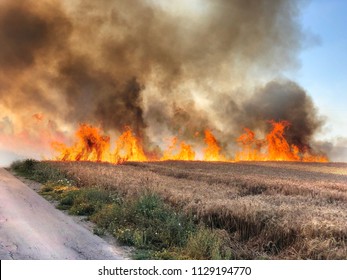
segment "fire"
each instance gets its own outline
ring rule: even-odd
[[[133,135],[132,131],[128,126],[125,131],[118,139],[116,143],[116,148],[114,154],[115,160],[116,162],[133,161],[147,161],[147,158],[144,152],[140,141]]]
[[[263,158],[260,152],[261,148],[263,144],[263,141],[255,139],[255,133],[251,130],[247,128],[244,128],[245,133],[240,136],[237,140],[237,141],[242,148],[242,151],[238,152],[235,157],[236,162],[237,161],[242,161],[240,160],[251,161],[262,160]]]
[[[125,132],[118,138],[114,152],[111,152],[110,147],[110,137],[102,135],[100,129],[86,124],[81,124],[76,134],[77,141],[73,146],[69,147],[62,143],[56,142],[52,142],[52,146],[60,155],[55,159],[65,161],[94,161],[116,163],[120,163],[126,161],[146,161],[147,159],[141,145],[139,140],[134,136],[130,128],[126,128]]]
[[[53,142],[52,146],[59,154],[56,159],[64,161],[89,161],[108,162],[117,164],[129,161],[154,161],[177,160],[191,161],[199,159],[196,152],[191,145],[174,137],[170,146],[160,156],[160,152],[153,154],[147,153],[143,147],[141,139],[135,136],[130,127],[126,127],[124,132],[116,141],[112,143],[110,137],[103,134],[99,128],[86,124],[81,124],[75,135],[77,140],[72,146],[68,146],[60,142]],[[305,147],[300,149],[298,146],[288,143],[286,136],[286,130],[290,128],[290,123],[286,121],[275,122],[271,120],[272,130],[262,139],[257,139],[255,134],[252,130],[245,128],[244,133],[236,139],[240,149],[234,156],[234,161],[292,161],[315,162],[326,162],[329,160],[325,156],[312,154],[309,148]],[[204,139],[205,147],[200,148],[203,152],[202,161],[232,161],[222,154],[222,149],[216,138],[211,131],[206,129]],[[111,148],[114,143],[114,149]]]
[[[216,139],[213,134],[209,130],[205,130],[205,138],[204,140],[207,146],[204,150],[204,160],[207,161],[226,161],[226,158],[220,154],[221,148],[218,143]]]
[[[290,123],[286,121],[274,122],[276,121],[270,121],[272,128],[271,132],[267,134],[265,139],[259,140],[255,138],[255,134],[252,130],[245,128],[245,133],[240,136],[237,141],[241,147],[241,151],[236,154],[235,159],[237,161],[285,161],[326,162],[329,160],[324,156],[311,154],[308,150],[301,151],[296,145],[290,145],[285,137],[285,131],[290,125]]]
[[[182,141],[180,143],[177,137],[174,137],[171,144],[167,150],[165,151],[161,160],[181,160],[190,161],[195,160],[195,153],[190,145],[189,145]]]
[[[86,124],[82,124],[76,133],[76,137],[77,141],[71,148],[62,143],[56,142],[52,143],[53,148],[61,154],[56,159],[66,161],[102,161],[109,162],[111,158],[111,155],[109,150],[110,146],[110,137],[101,135],[100,129],[91,126]]]
[[[273,130],[266,136],[268,147],[268,157],[267,155],[268,160],[283,161],[297,161],[301,158],[298,156],[299,150],[297,146],[293,145],[290,146],[284,136],[285,128],[289,127],[290,123],[286,121],[277,122],[271,121],[272,127],[273,125]]]

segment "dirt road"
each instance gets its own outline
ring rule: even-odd
[[[47,201],[4,169],[0,169],[0,259],[42,259],[122,259],[124,255],[121,249],[111,245],[85,228],[78,224],[69,216],[56,209]]]

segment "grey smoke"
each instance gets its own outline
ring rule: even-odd
[[[208,127],[225,143],[233,140],[243,127],[262,128],[268,119],[286,119],[293,123],[289,133],[290,141],[294,144],[309,146],[312,138],[322,124],[311,99],[301,87],[290,81],[268,81],[285,71],[299,66],[297,55],[306,39],[299,24],[300,8],[303,2],[299,0],[235,0],[197,1],[204,9],[196,13],[192,9],[182,14],[173,13],[167,10],[163,1],[123,0],[108,0],[96,1],[88,0],[58,1],[6,0],[0,4],[0,94],[2,105],[13,111],[19,111],[17,123],[24,123],[27,115],[39,111],[58,122],[73,125],[84,122],[100,125],[107,131],[120,131],[127,125],[132,127],[136,134],[144,138],[147,146],[167,133],[175,134],[179,131],[184,139],[193,139],[194,132],[201,132]]]

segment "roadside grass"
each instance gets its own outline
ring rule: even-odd
[[[66,173],[62,172],[58,169],[51,166],[43,162],[31,159],[29,159],[22,161],[16,161],[9,167],[19,175],[25,178],[36,181],[43,184],[47,184],[48,187],[50,183],[58,184],[66,186],[71,186],[76,184],[73,179],[66,177]]]
[[[69,214],[85,216],[95,224],[94,233],[100,235],[110,233],[123,245],[132,246],[136,249],[132,257],[136,259],[229,259],[233,258],[231,250],[229,237],[226,231],[209,228],[195,220],[193,215],[186,214],[180,208],[175,208],[167,203],[157,194],[147,189],[135,195],[129,196],[117,192],[113,189],[95,186],[84,186],[80,188],[76,187],[76,182],[66,174],[46,163],[33,160],[27,160],[13,163],[11,168],[15,173],[28,179],[34,180],[43,184],[39,193],[48,199],[56,201],[58,209],[67,210]]]

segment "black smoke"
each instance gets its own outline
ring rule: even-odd
[[[319,116],[310,96],[306,92],[303,88],[291,81],[285,81],[272,81],[268,83],[263,87],[257,89],[251,98],[244,103],[237,119],[238,123],[253,129],[264,127],[266,131],[266,122],[263,120],[269,120],[280,121],[284,120],[289,121],[290,126],[286,132],[286,137],[289,143],[296,145],[301,149],[310,148],[310,144],[314,135],[321,127],[325,120]]]

